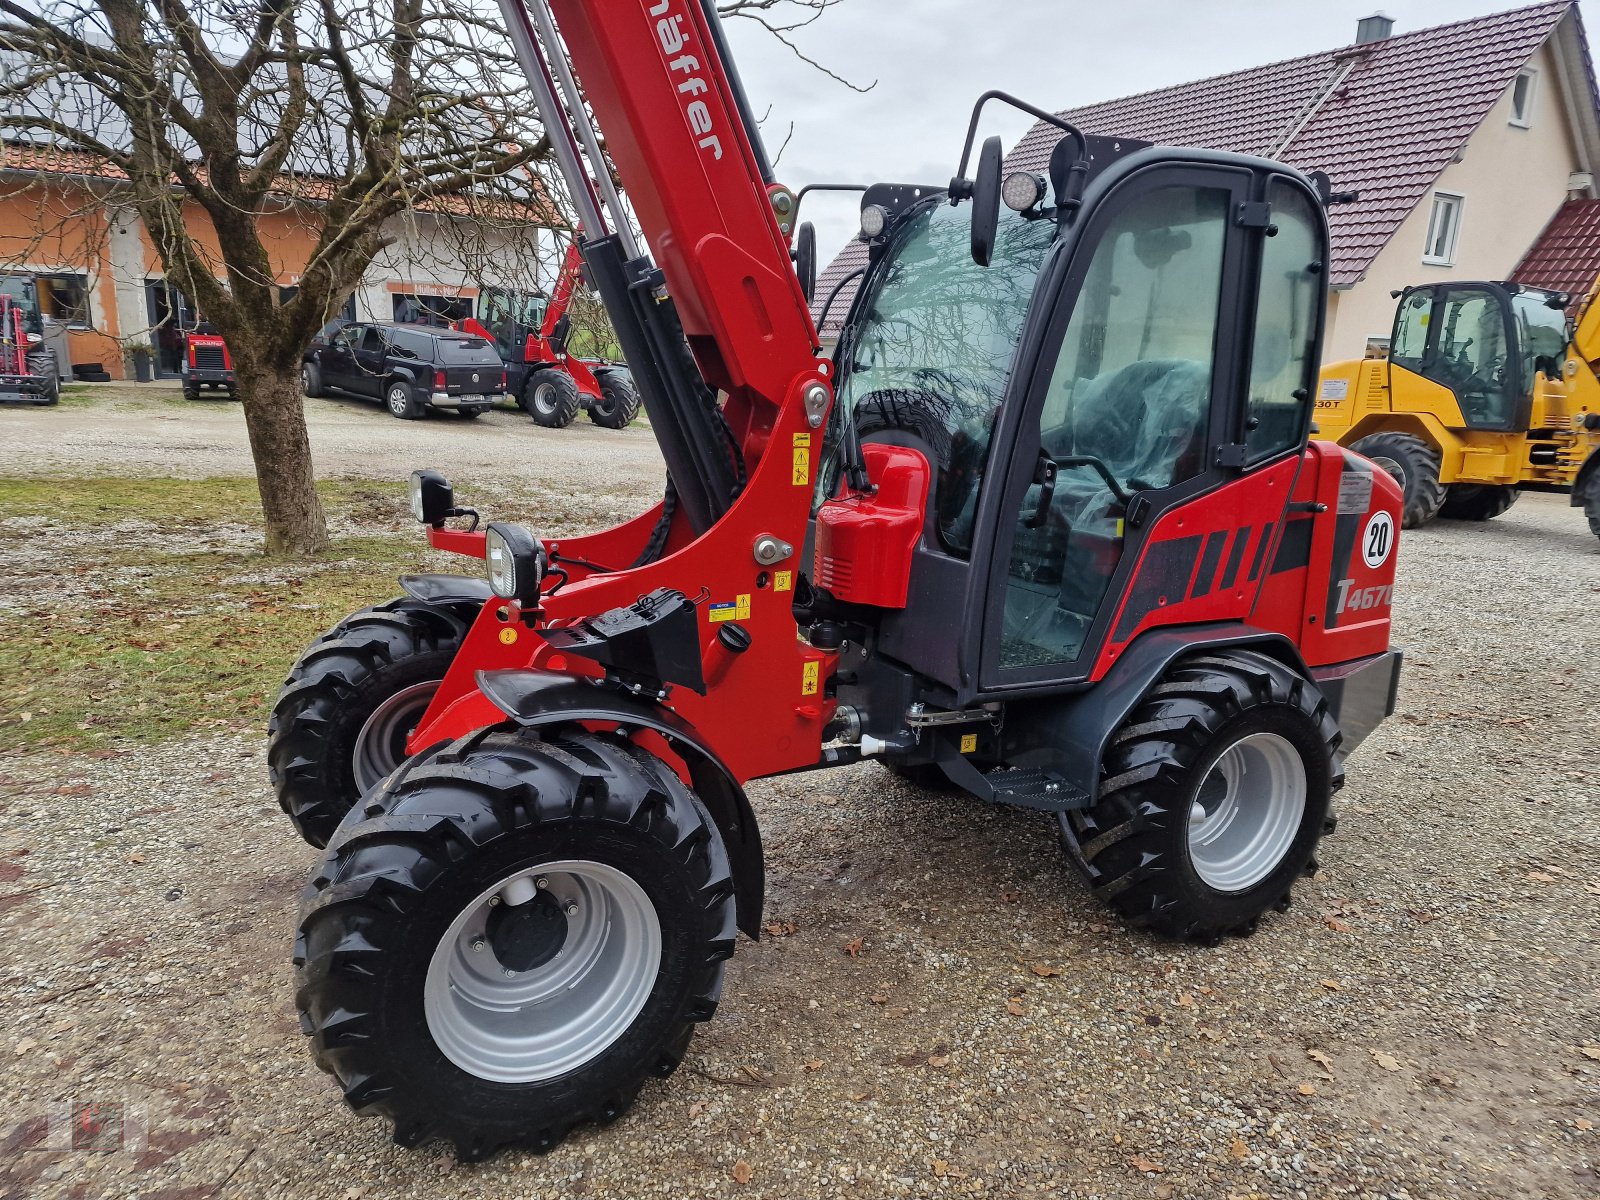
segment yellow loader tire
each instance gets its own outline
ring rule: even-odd
[[[1586,517],[1591,531],[1596,537],[1600,537],[1600,486],[1592,482],[1586,492],[1584,507]]]
[[[1486,521],[1504,514],[1518,499],[1520,493],[1515,487],[1499,485],[1453,484],[1447,486],[1445,500],[1439,515],[1446,518],[1470,521]]]
[[[1402,527],[1408,529],[1420,527],[1432,521],[1446,502],[1446,490],[1440,481],[1441,456],[1436,448],[1417,436],[1404,433],[1385,432],[1362,437],[1350,447],[1373,460],[1402,486],[1403,494]]]

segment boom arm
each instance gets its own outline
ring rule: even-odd
[[[792,211],[792,193],[765,181],[765,162],[736,78],[723,61],[712,0],[547,0],[499,0],[583,222],[582,250],[628,359],[692,533],[701,534],[731,505],[746,474],[755,472],[787,405],[804,406],[806,425],[820,430],[831,395],[810,314],[791,262],[786,232],[774,206]],[[606,133],[605,146],[657,262],[633,247],[583,105],[573,93],[581,82],[582,96]],[[728,395],[719,415],[699,380]],[[739,456],[731,460],[724,418]],[[568,87],[567,56],[578,78]],[[601,206],[612,208],[609,227]]]
[[[582,255],[578,243],[575,239],[568,247],[549,302],[545,310],[539,331],[539,337],[548,343],[560,320],[568,311],[583,262]]]

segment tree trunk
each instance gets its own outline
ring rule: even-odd
[[[326,549],[329,543],[326,520],[316,488],[298,366],[256,367],[246,355],[237,355],[234,361],[265,520],[266,550],[270,556],[295,556],[312,554]]]

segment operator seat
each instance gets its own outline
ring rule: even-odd
[[[1053,456],[1088,455],[1098,458],[1127,489],[1158,489],[1199,473],[1204,464],[1205,429],[1211,374],[1207,365],[1188,359],[1139,360],[1087,381],[1074,398],[1071,420],[1059,430],[1071,443],[1050,448]],[[1099,489],[1103,482],[1085,471],[1071,472]]]

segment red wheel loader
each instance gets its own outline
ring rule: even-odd
[[[629,372],[622,364],[585,360],[567,352],[571,298],[581,276],[583,258],[576,240],[568,246],[557,281],[537,330],[532,330],[509,314],[503,323],[497,323],[499,336],[473,317],[459,323],[460,328],[485,338],[498,349],[506,366],[508,388],[537,424],[559,429],[571,423],[580,408],[587,410],[593,423],[612,429],[623,429],[638,416],[640,402]]]
[[[775,181],[709,0],[499,0],[584,225],[583,256],[614,322],[671,475],[664,502],[619,527],[568,540],[477,517],[435,471],[412,476],[412,506],[432,545],[483,561],[483,574],[407,576],[403,595],[352,615],[305,651],[274,707],[268,756],[274,788],[302,835],[327,851],[307,887],[294,953],[302,1028],[351,1107],[386,1117],[402,1145],[444,1138],[468,1161],[513,1144],[549,1150],[579,1123],[615,1120],[651,1075],[670,1075],[716,1004],[738,931],[759,937],[764,883],[759,819],[744,789],[751,779],[876,759],[895,771],[934,774],[977,799],[1047,813],[1086,883],[1133,927],[1202,944],[1255,931],[1311,865],[1349,756],[1392,709],[1401,661],[1389,638],[1400,489],[1360,455],[1308,438],[1326,296],[1326,191],[1291,167],[1252,157],[1094,137],[999,92],[981,98],[948,186],[876,185],[863,194],[862,230],[871,258],[835,355],[822,354],[790,250],[794,194]],[[998,137],[973,148],[984,105],[1010,103],[1060,129],[1046,174],[1004,173]],[[622,218],[607,155],[657,256],[649,256]]]
[[[59,403],[60,383],[55,352],[43,346],[38,314],[30,311],[13,296],[0,292],[0,403],[51,405]]]

